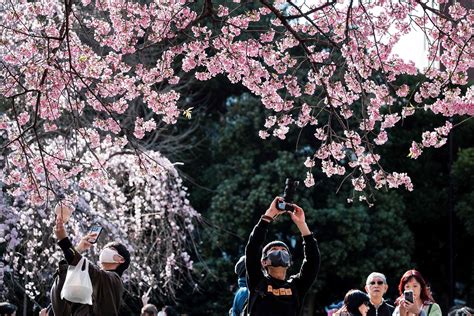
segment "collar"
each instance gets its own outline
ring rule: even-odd
[[[381,303],[377,305],[372,303],[372,301],[370,301],[370,304],[376,309],[377,309],[385,303],[385,299],[384,301],[383,297]]]

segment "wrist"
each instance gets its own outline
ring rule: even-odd
[[[268,216],[272,218],[273,219],[278,213],[270,209],[269,209],[265,212],[264,216]]]
[[[273,217],[266,214],[264,215],[262,215],[261,218],[262,220],[267,222],[269,223],[273,222],[274,218]]]
[[[297,224],[297,226],[299,230],[302,235],[302,236],[306,236],[311,234],[311,231],[310,231],[308,226],[307,226],[306,222],[301,223]]]
[[[303,228],[307,227],[307,226],[306,222],[297,222],[299,223],[295,223],[298,228]]]

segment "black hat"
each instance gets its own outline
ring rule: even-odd
[[[344,304],[345,304],[348,311],[353,315],[360,316],[361,314],[359,310],[359,308],[362,304],[366,303],[370,303],[370,299],[368,295],[365,293],[359,290],[350,290],[345,296],[344,300]]]
[[[0,314],[10,314],[14,313],[17,309],[17,307],[13,304],[6,302],[1,302],[0,305]]]
[[[243,257],[242,255],[236,264],[234,270],[237,275],[239,278],[244,277],[246,276],[245,255]]]

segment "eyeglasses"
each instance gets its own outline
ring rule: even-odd
[[[385,283],[382,281],[376,281],[378,282],[374,281],[372,281],[367,284],[371,285],[375,285],[375,284],[379,285],[383,285]]]

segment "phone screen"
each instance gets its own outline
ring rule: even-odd
[[[98,225],[95,225],[91,227],[88,233],[89,234],[94,233],[97,235],[93,238],[90,238],[88,241],[91,243],[96,243],[101,232],[103,228],[102,227]]]
[[[277,208],[281,210],[285,210],[286,203],[283,201],[278,201]]]
[[[404,293],[404,297],[406,301],[408,301],[412,303],[414,302],[413,293],[413,291],[405,291]]]

